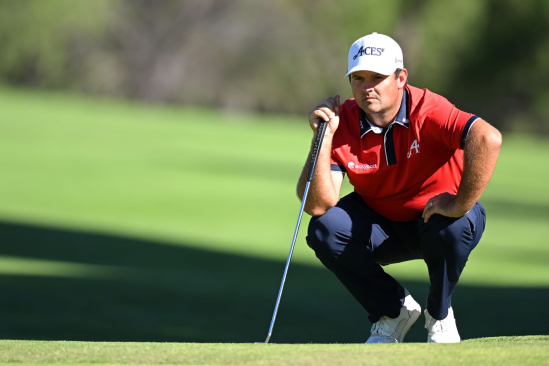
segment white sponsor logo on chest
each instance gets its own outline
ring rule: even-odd
[[[352,162],[349,162],[348,165],[348,169],[352,169],[351,170],[355,169],[360,170],[375,169],[377,168],[377,164],[370,165],[366,164],[356,164]]]

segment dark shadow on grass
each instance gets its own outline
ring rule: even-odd
[[[264,341],[268,329],[286,258],[276,261],[257,259],[129,238],[56,229],[3,222],[0,226],[0,256],[27,259],[41,259],[79,265],[83,272],[56,276],[0,275],[0,339],[18,339],[112,341],[239,342]],[[365,342],[370,326],[366,319],[366,314],[328,271],[323,268],[292,263],[272,339],[276,343],[339,342]],[[548,334],[549,314],[539,310],[549,301],[548,288],[503,288],[459,286],[453,302],[462,338],[471,338],[492,336]],[[410,281],[402,282],[422,304],[427,294],[428,284]],[[425,341],[422,316],[408,336],[407,341]]]

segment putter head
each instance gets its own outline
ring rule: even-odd
[[[263,342],[254,342],[254,344],[267,344],[269,343]]]

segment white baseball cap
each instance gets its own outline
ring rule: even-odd
[[[404,69],[402,51],[398,43],[388,36],[374,32],[355,41],[350,48],[348,59],[348,71],[345,77],[356,71],[372,71],[384,75],[391,75],[397,68]]]

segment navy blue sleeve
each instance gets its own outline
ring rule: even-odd
[[[466,147],[465,146],[467,140],[467,137],[472,126],[474,122],[480,118],[480,117],[477,116],[475,115],[468,120],[462,133],[461,140],[461,148],[462,150]]]
[[[335,164],[331,164],[331,171],[335,171],[339,172],[346,173],[346,168],[342,165]]]

